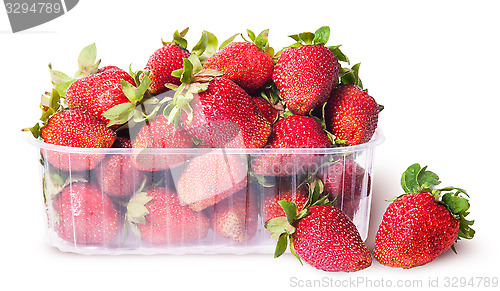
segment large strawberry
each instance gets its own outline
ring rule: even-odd
[[[303,33],[291,36],[298,43],[283,50],[280,55],[274,69],[272,78],[274,82],[279,90],[281,98],[285,101],[287,107],[293,114],[306,115],[312,110],[324,104],[327,100],[333,87],[335,86],[339,75],[340,66],[337,58],[330,48],[323,46],[328,40],[330,31],[328,27],[322,27],[314,33]]]
[[[276,258],[285,252],[289,240],[291,252],[301,260],[318,269],[326,271],[336,271],[353,272],[369,267],[372,261],[371,254],[367,247],[363,242],[356,227],[348,217],[328,201],[328,196],[322,196],[317,185],[310,193],[309,199],[305,206],[298,212],[295,203],[284,200],[279,202],[287,216],[274,218],[266,222],[266,228],[272,232],[272,237],[278,239],[275,255]]]
[[[356,85],[350,84],[346,84],[335,87],[332,91],[325,108],[325,121],[328,131],[334,134],[338,142],[347,145],[355,145],[368,142],[372,137],[377,127],[378,121],[378,115],[383,107],[379,106],[373,97]]]
[[[209,225],[209,218],[202,212],[196,212],[192,210],[187,206],[181,204],[176,193],[168,188],[153,188],[146,192],[138,192],[132,197],[127,206],[127,215],[126,213],[127,226],[135,233],[139,235],[142,240],[154,244],[163,244],[182,243],[192,241],[199,240],[205,237],[208,231]]]
[[[223,76],[233,81],[250,94],[251,94],[270,80],[271,81],[274,64],[272,54],[272,50],[269,50],[269,45],[267,40],[268,30],[265,30],[256,37],[250,30],[249,35],[253,42],[232,42],[225,46],[219,51],[212,55],[206,62],[202,68],[207,69],[216,70],[225,74]]]
[[[115,141],[116,135],[112,130],[108,128],[101,122],[87,113],[73,110],[65,110],[56,113],[47,120],[46,124],[39,129],[41,131],[40,135],[44,142],[51,144],[69,147],[90,148],[109,148]],[[78,171],[94,169],[105,155],[94,154],[74,153],[62,151],[57,151],[47,150],[42,152],[42,156],[43,154],[51,164],[60,169]]]
[[[460,194],[467,195],[463,189],[448,187],[440,189],[434,188],[441,183],[436,174],[423,168],[418,164],[412,164],[403,175],[401,181],[405,193],[390,204],[385,213],[376,235],[374,254],[375,258],[382,264],[393,267],[410,268],[423,265],[432,261],[451,247],[454,251],[453,245],[459,238],[472,239],[475,231],[469,227],[474,223],[464,218],[468,215],[469,201]]]
[[[172,72],[183,67],[183,58],[188,58],[190,54],[186,48],[186,43],[183,37],[187,32],[187,28],[185,31],[174,33],[174,41],[170,42],[163,42],[163,46],[155,51],[150,57],[144,69],[150,72],[151,83],[149,89],[152,94],[156,95],[167,91],[168,89],[165,85],[170,83],[171,84],[180,85],[181,83],[178,77],[172,76]]]
[[[254,192],[245,187],[244,189],[215,204],[211,213],[211,227],[217,234],[231,239],[238,242],[244,242],[253,238],[257,232],[258,222],[257,198]]]
[[[202,210],[243,189],[247,184],[248,179],[247,160],[239,155],[235,154],[226,154],[223,152],[212,152],[192,158],[180,177],[176,186],[179,197],[182,202],[189,205],[191,209],[198,211]]]
[[[54,207],[57,214],[57,220],[54,228],[58,235],[63,239],[70,242],[75,245],[86,245],[105,244],[110,242],[118,233],[118,215],[113,205],[112,201],[107,195],[103,194],[99,187],[91,183],[83,182],[70,184],[61,192],[54,202]]]
[[[279,120],[273,127],[273,131],[269,138],[268,147],[272,149],[314,148],[326,148],[333,145],[324,131],[320,123],[313,118],[308,116],[292,115]],[[320,156],[315,154],[301,153],[294,154],[280,153],[267,153],[256,157],[252,162],[252,170],[261,175],[276,176],[292,176],[307,170],[308,167],[320,162]]]
[[[163,170],[175,167],[183,163],[187,158],[186,154],[170,153],[162,153],[154,149],[163,148],[169,149],[174,148],[193,148],[194,144],[191,137],[187,134],[185,130],[180,127],[176,127],[167,120],[164,116],[160,114],[150,121],[146,121],[133,142],[133,148],[144,149],[134,156],[134,161],[138,168],[145,170],[150,170],[154,171]]]

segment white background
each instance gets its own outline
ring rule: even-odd
[[[497,147],[499,98],[499,31],[498,8],[494,1],[248,1],[110,1],[82,0],[71,12],[53,21],[21,33],[12,34],[4,8],[0,8],[0,66],[2,130],[1,217],[3,221],[0,242],[0,261],[7,271],[2,271],[0,282],[10,290],[29,290],[41,288],[53,290],[106,290],[139,290],[181,288],[242,288],[246,290],[281,290],[320,279],[324,288],[336,288],[335,283],[354,287],[381,286],[389,281],[394,285],[400,280],[420,280],[426,288],[430,279],[438,279],[442,288],[447,277],[499,277],[498,222],[500,161]],[[456,245],[458,256],[449,251],[430,264],[409,270],[388,268],[374,261],[372,267],[356,273],[327,273],[300,264],[289,254],[275,260],[271,255],[224,255],[86,256],[60,252],[45,243],[43,202],[39,182],[36,150],[27,143],[27,135],[19,129],[33,125],[39,117],[39,96],[51,87],[47,66],[50,61],[54,68],[66,72],[76,72],[76,58],[81,48],[95,41],[103,65],[116,65],[126,69],[130,63],[136,69],[143,68],[150,54],[161,45],[160,39],[170,40],[173,31],[190,26],[188,39],[192,48],[204,29],[216,34],[222,40],[249,27],[256,32],[270,27],[270,44],[276,48],[291,44],[287,35],[316,29],[327,24],[332,28],[329,45],[340,44],[353,63],[362,62],[361,76],[365,86],[378,102],[386,106],[379,120],[387,140],[376,150],[373,204],[368,245],[373,250],[375,233],[387,204],[384,200],[400,193],[399,177],[410,163],[418,162],[438,173],[445,184],[463,187],[471,194],[471,218],[475,219],[476,237],[470,241],[463,240]],[[348,285],[357,279],[371,282]]]

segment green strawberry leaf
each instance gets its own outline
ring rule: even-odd
[[[299,33],[299,38],[304,44],[309,45],[313,44],[313,42],[315,38],[315,34],[310,32]]]
[[[341,44],[336,46],[330,46],[328,47],[336,57],[337,57],[338,61],[347,62],[349,65],[350,63],[350,62],[348,58],[340,49]]]
[[[265,224],[265,228],[271,232],[272,233],[271,238],[273,238],[277,239],[280,235],[284,233],[291,234],[295,232],[295,227],[293,227],[285,216],[279,216],[281,217],[276,217],[271,219],[267,222]]]
[[[470,207],[469,201],[465,198],[457,195],[455,193],[449,192],[443,195],[441,199],[448,207],[452,213],[453,214],[458,214],[466,212]]]
[[[290,201],[284,200],[282,200],[278,202],[280,204],[284,211],[287,219],[290,224],[294,223],[297,217],[297,208],[296,204]]]
[[[62,72],[53,70],[51,65],[49,62],[49,70],[52,84],[55,85],[62,84],[68,82],[72,80],[73,79],[63,73]]]
[[[268,40],[269,33],[269,29],[265,29],[256,37],[254,41],[255,45],[256,45],[264,51],[267,51],[266,48],[269,47]]]
[[[136,105],[132,103],[123,103],[116,105],[104,112],[103,113],[102,115],[106,118],[110,120],[108,124],[106,125],[109,127],[113,125],[126,123],[133,115]]]
[[[81,78],[94,73],[97,72],[100,63],[99,59],[96,63],[97,51],[95,43],[83,48],[79,55],[78,60],[78,66],[79,68],[75,75],[75,78]]]
[[[421,190],[426,189],[430,189],[430,190],[434,189],[434,186],[436,186],[440,184],[439,178],[434,172],[428,171],[426,170],[427,166],[423,168],[422,168],[418,174],[417,177],[417,181]]]
[[[250,38],[251,41],[255,43],[256,39],[256,36],[254,32],[249,29],[247,29],[247,33],[249,38]]]
[[[404,173],[403,174],[401,180],[401,185],[405,193],[418,193],[419,189],[419,184],[417,178],[419,173],[421,169],[421,166],[417,163],[415,163],[408,167]]]
[[[324,27],[320,27],[314,34],[314,36],[313,43],[317,45],[323,45],[327,43],[329,39],[330,35],[330,27],[326,26],[322,26]]]
[[[302,261],[295,251],[293,244],[293,238],[290,236],[289,244],[290,248],[290,252],[298,259],[301,264],[302,266],[303,264],[303,262]]]
[[[285,233],[284,233],[280,235],[277,242],[275,251],[274,256],[276,258],[280,256],[286,251],[288,244],[288,235]]]
[[[175,43],[179,45],[179,46],[186,49],[188,44],[187,41],[184,37],[187,33],[189,29],[189,26],[182,31],[180,32],[177,30],[175,31],[173,37],[173,43]]]
[[[226,40],[220,45],[219,50],[223,49],[223,48],[229,44],[234,40],[236,36],[240,35],[240,33],[236,33],[238,34],[235,34]]]
[[[204,30],[200,39],[196,45],[192,48],[191,52],[192,54],[196,54],[197,56],[201,56],[205,51],[208,45],[208,36],[206,32]]]
[[[138,192],[132,197],[127,205],[127,210],[126,217],[128,221],[135,223],[146,224],[146,220],[145,216],[150,213],[145,206],[145,205],[154,198],[147,195],[147,192]]]

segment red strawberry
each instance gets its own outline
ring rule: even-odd
[[[200,140],[204,143],[214,148],[226,147],[239,148],[258,148],[265,145],[271,130],[269,122],[263,117],[249,95],[232,81],[223,77],[215,77],[209,82],[206,90],[193,96],[191,103],[192,109],[192,117],[182,110],[182,122],[187,131],[194,137]]]
[[[259,96],[252,96],[252,99],[257,106],[257,107],[262,114],[270,124],[274,124],[278,119],[280,116],[280,111],[273,107],[270,102]]]
[[[273,187],[265,188],[261,203],[261,215],[264,222],[266,222],[273,218],[285,216],[285,213],[282,207],[278,202],[284,200],[292,202],[297,206],[297,212],[301,210],[306,203],[308,199],[308,195],[307,191],[305,187],[301,187],[297,189],[291,188],[291,183],[287,185],[286,183],[291,181],[285,182],[279,182]]]
[[[98,182],[103,192],[110,196],[117,197],[126,197],[132,195],[142,182],[144,176],[142,172],[136,168],[132,159],[132,156],[127,154],[118,154],[114,155],[107,155],[98,167],[96,167],[95,174]]]
[[[202,210],[243,189],[247,184],[247,176],[248,172],[246,159],[236,154],[228,155],[223,153],[214,152],[194,157],[185,168],[176,185],[180,200],[184,203],[189,205],[191,209],[198,211]]]
[[[185,205],[181,204],[175,192],[167,188],[154,188],[146,192],[140,192],[133,196],[128,204],[126,217],[129,223],[128,226],[135,230],[137,226],[141,239],[152,244],[162,244],[181,243],[203,239],[207,234],[209,226],[209,218],[202,212],[195,212]]]
[[[318,171],[317,176],[323,183],[325,191],[329,194],[329,199],[333,201],[336,198],[334,205],[340,209],[352,220],[359,206],[359,204],[365,193],[370,194],[370,187],[371,179],[369,174],[359,165],[354,161],[348,158],[342,157],[334,160],[329,166]]]
[[[253,43],[247,42],[232,42],[211,56],[206,62],[203,67],[205,69],[211,69],[223,72],[225,77],[233,81],[250,94],[251,94],[266,83],[271,79],[274,65],[273,58],[270,54],[266,53],[268,30],[264,30],[259,37],[259,46]]]
[[[337,139],[348,145],[355,145],[368,142],[372,137],[377,127],[378,119],[378,115],[381,108],[376,102],[374,98],[369,95],[358,86],[350,84],[346,84],[334,88],[325,108],[325,122],[328,130],[335,135]]]
[[[374,254],[375,258],[382,264],[393,267],[411,268],[429,263],[450,248],[459,238],[472,239],[475,231],[469,227],[474,223],[464,218],[468,215],[469,202],[460,193],[466,194],[464,190],[452,187],[448,187],[441,189],[434,189],[440,182],[438,176],[434,173],[426,170],[426,166],[422,169],[419,164],[413,164],[404,173],[401,181],[403,188],[407,194],[402,195],[389,205],[384,215],[376,235]]]
[[[269,148],[275,149],[308,148],[326,148],[333,145],[323,130],[322,126],[312,117],[296,115],[291,115],[280,120],[274,125],[272,134],[270,135],[268,143]],[[255,158],[252,164],[252,168],[257,174],[275,176],[288,176],[295,175],[305,170],[310,166],[319,162],[320,156],[312,154],[264,154]]]
[[[301,36],[311,35],[311,33],[307,33],[291,36],[300,43],[304,41],[305,45],[289,47],[283,50],[275,66],[272,79],[279,90],[281,98],[285,101],[287,107],[293,114],[306,115],[312,110],[321,106],[328,98],[332,89],[335,85],[338,78],[340,66],[337,58],[333,52],[323,45],[328,41],[329,35],[329,28],[323,26],[310,38],[302,39]]]
[[[328,196],[321,197],[319,187],[315,187],[310,193],[309,200],[301,211],[297,213],[297,207],[294,203],[287,201],[279,201],[280,205],[283,207],[286,217],[273,218],[266,223],[265,227],[273,233],[272,237],[279,238],[275,254],[276,258],[286,251],[288,240],[290,240],[290,250],[301,260],[318,269],[329,271],[336,271],[353,272],[369,267],[372,261],[371,253],[363,242],[354,224],[337,208],[328,201]]]
[[[168,90],[165,84],[172,83],[170,84],[180,85],[181,83],[178,77],[174,77],[171,75],[173,71],[183,68],[183,58],[188,58],[190,54],[186,49],[175,43],[166,43],[164,46],[154,52],[150,57],[144,69],[150,72],[151,83],[149,89],[152,94],[156,95]]]
[[[135,82],[130,74],[119,68],[114,66],[107,66],[100,69],[95,73],[74,81],[66,91],[66,103],[70,109],[86,112],[103,122],[107,124],[110,120],[102,115],[103,113],[115,106],[124,103],[130,102],[122,90],[121,79],[135,86]]]
[[[244,189],[215,204],[211,217],[211,227],[217,234],[231,239],[238,242],[242,242],[247,241],[254,237],[257,231],[258,221],[257,198],[253,192],[246,189]]]
[[[178,166],[187,160],[187,156],[183,154],[166,154],[153,150],[159,148],[191,148],[195,146],[190,136],[180,127],[176,127],[167,120],[164,116],[160,114],[151,121],[146,121],[135,139],[133,143],[133,148],[140,148],[145,149],[136,155],[134,161],[138,168],[145,170],[150,170],[155,171],[168,169]]]
[[[118,233],[118,215],[110,198],[102,193],[98,186],[85,182],[71,184],[65,188],[54,202],[55,209],[58,215],[58,219],[55,228],[58,235],[65,240],[77,245],[86,245],[105,244],[111,241]]]
[[[116,134],[102,123],[87,113],[73,110],[67,110],[56,113],[50,118],[45,126],[41,128],[41,136],[44,142],[51,144],[70,147],[89,148],[107,148],[111,146],[115,140]],[[54,151],[48,150],[41,153],[48,158],[48,162],[60,169],[78,171],[93,169],[100,161],[105,156],[97,154],[88,154],[72,153],[61,151]]]

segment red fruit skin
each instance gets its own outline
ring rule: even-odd
[[[458,237],[459,227],[459,220],[455,219],[446,207],[437,203],[434,197],[429,193],[416,193],[412,194],[406,194],[399,198],[388,206],[376,235],[374,252],[374,256],[381,264],[393,267],[407,268],[411,268],[427,264],[435,259],[451,247]]]
[[[134,162],[138,168],[142,170],[155,171],[165,170],[179,166],[188,159],[188,155],[182,154],[170,154],[148,150],[162,148],[168,149],[179,148],[191,148],[195,147],[192,139],[184,129],[180,126],[176,128],[160,113],[150,122],[145,123],[134,140],[133,144],[133,148],[144,149],[139,153],[134,155]]]
[[[335,271],[352,272],[361,270],[370,266],[372,261],[371,253],[363,242],[355,226],[339,209],[332,205],[316,205],[309,208],[308,215],[296,223],[296,231],[292,234],[293,248],[300,259],[314,267],[326,271]]]
[[[193,110],[193,117],[190,122],[186,113],[182,111],[182,122],[186,130],[194,137],[213,148],[259,148],[265,145],[271,131],[271,127],[268,121],[264,118],[251,98],[247,93],[232,81],[223,77],[217,77],[209,82],[207,90],[195,95],[191,103]]]
[[[238,155],[229,155],[214,153],[210,153],[192,158],[179,179],[177,185],[177,191],[180,199],[183,203],[188,204],[190,208],[196,211],[200,211],[245,188],[248,180],[247,178],[248,172],[246,159]]]
[[[275,108],[271,105],[271,103],[263,98],[259,96],[252,96],[252,99],[261,113],[266,119],[270,124],[274,124],[278,119],[280,115],[280,112]]]
[[[333,89],[330,97],[325,108],[325,121],[328,131],[332,132],[338,139],[346,141],[346,145],[355,145],[368,142],[372,137],[377,127],[378,120],[379,106],[373,98],[360,88],[354,85],[341,85]]]
[[[321,45],[306,45],[296,48],[286,48],[281,54],[275,66],[272,78],[280,92],[280,96],[285,102],[288,109],[295,114],[306,115],[312,110],[320,106],[328,100],[331,91],[337,81],[340,67],[336,56],[327,48]]]
[[[63,239],[75,245],[96,245],[109,243],[118,233],[118,215],[110,198],[102,193],[98,186],[85,182],[80,182],[69,185],[61,192],[59,197],[54,202],[54,206],[58,215],[58,219],[54,227],[58,235]]]
[[[88,148],[108,148],[114,143],[116,136],[113,130],[109,129],[102,123],[87,113],[73,110],[67,110],[56,114],[51,117],[46,126],[42,128],[42,138],[44,142],[51,144],[69,147]],[[97,154],[71,153],[60,151],[55,151],[42,149],[42,155],[47,159],[49,163],[58,168],[65,171],[71,170],[78,171],[90,170],[96,167],[105,155]]]
[[[143,182],[144,176],[143,172],[136,168],[131,155],[125,154],[118,154],[114,155],[107,155],[103,160],[100,165],[96,167],[95,171],[96,179],[103,192],[112,197],[127,197],[133,194],[141,184]]]
[[[175,44],[167,44],[154,52],[150,57],[144,69],[150,71],[149,77],[151,80],[151,85],[148,87],[152,94],[156,95],[164,92],[168,90],[165,84],[169,83],[177,85],[181,84],[180,79],[171,75],[173,71],[183,68],[183,58],[188,58],[190,54],[188,51]]]
[[[371,176],[366,172],[364,168],[359,165],[353,160],[344,157],[335,159],[331,165],[318,171],[317,176],[324,184],[324,189],[329,196],[329,200],[332,201],[336,199],[334,205],[341,210],[352,220],[359,206],[361,199],[370,194],[370,190]],[[366,184],[366,188],[362,187]]]
[[[141,239],[149,243],[161,245],[168,244],[181,243],[199,240],[204,238],[207,234],[210,222],[207,216],[202,212],[195,212],[185,205],[181,204],[175,192],[166,188],[154,188],[148,191],[148,196],[153,198],[145,206],[149,213],[145,216],[146,224],[137,224],[141,235]]]
[[[253,192],[246,189],[244,189],[215,204],[211,216],[211,227],[218,235],[229,238],[237,242],[244,242],[253,238],[257,232],[258,222],[257,198]]]
[[[274,65],[272,56],[261,51],[257,45],[247,42],[232,42],[219,51],[212,55],[206,62],[203,67],[205,69],[211,69],[223,72],[225,77],[233,81],[242,88],[250,95],[270,80],[271,81]]]
[[[70,109],[86,112],[106,124],[110,121],[110,120],[101,115],[107,110],[119,104],[130,102],[123,92],[121,84],[122,79],[135,86],[135,82],[128,72],[114,66],[107,66],[100,69],[95,73],[77,80],[71,84],[66,93],[66,103]]]
[[[307,116],[293,115],[279,120],[273,127],[273,131],[269,138],[268,147],[272,149],[301,148],[324,148],[331,147],[332,143],[324,132],[320,124],[312,118]],[[252,169],[258,174],[272,176],[290,176],[307,171],[307,168],[315,165],[319,166],[321,156],[314,154],[264,154],[255,158],[252,162]]]
[[[308,191],[303,186],[297,189],[293,189],[290,185],[286,185],[282,183],[277,183],[275,187],[265,188],[263,196],[261,202],[261,215],[264,222],[266,222],[273,218],[279,217],[286,216],[286,215],[282,207],[278,202],[282,200],[290,201],[295,203],[297,207],[297,213],[299,212],[308,200]]]

